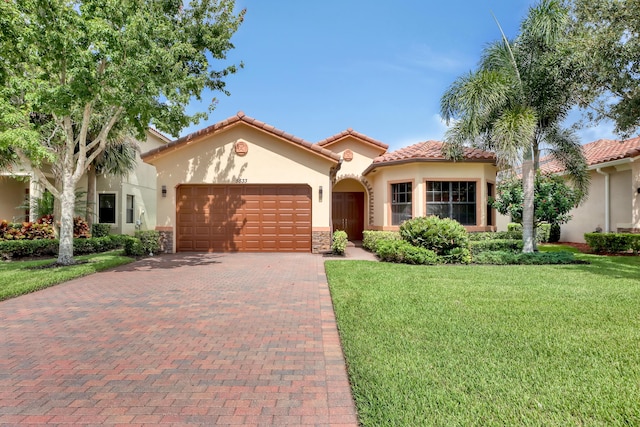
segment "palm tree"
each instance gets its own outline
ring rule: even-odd
[[[500,166],[521,166],[524,196],[523,217],[523,252],[533,252],[535,248],[534,211],[534,181],[541,151],[545,151],[564,165],[575,187],[585,196],[589,184],[586,162],[576,135],[571,131],[562,127],[562,123],[577,100],[579,78],[570,63],[571,56],[564,46],[569,23],[569,12],[559,0],[542,0],[538,5],[530,9],[527,17],[521,24],[520,34],[511,42],[503,34],[501,40],[484,49],[478,69],[456,79],[441,98],[441,114],[451,128],[446,132],[444,154],[453,159],[458,157],[463,146],[468,144],[495,152]]]

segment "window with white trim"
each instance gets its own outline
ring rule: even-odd
[[[99,207],[98,218],[99,223],[116,224],[116,195],[112,193],[98,194],[98,203]]]
[[[134,221],[134,196],[132,195],[127,195],[126,206],[126,223],[133,223]]]
[[[412,182],[406,182],[404,183],[399,183],[391,184],[391,204],[392,218],[391,225],[398,225],[407,220],[412,218]]]

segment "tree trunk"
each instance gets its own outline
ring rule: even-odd
[[[95,204],[96,184],[97,178],[96,173],[95,166],[90,166],[87,171],[87,183],[86,206],[86,220],[90,231],[92,230],[92,226],[94,222],[95,216],[94,210]]]
[[[60,226],[58,264],[69,265],[76,263],[73,256],[73,231],[74,223],[73,218],[75,207],[75,198],[73,181],[71,174],[67,172],[63,178],[61,197],[61,207]]]
[[[523,224],[523,253],[531,253],[535,251],[534,208],[535,174],[533,162],[533,159],[525,159],[522,168],[523,191],[524,195],[522,220]]]

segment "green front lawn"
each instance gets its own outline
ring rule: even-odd
[[[327,261],[326,268],[351,381],[361,423],[365,426],[485,425],[640,425],[640,257],[605,257],[577,255],[592,265],[539,266],[417,266],[359,261]]]
[[[0,262],[0,301],[48,287],[68,280],[111,268],[134,261],[135,259],[121,255],[122,250],[102,253],[75,257],[78,261],[88,261],[88,262],[65,267],[33,269],[35,267],[53,263],[56,259],[51,259],[31,261],[22,261]]]

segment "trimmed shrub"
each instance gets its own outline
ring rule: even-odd
[[[59,239],[44,239],[30,240],[23,239],[19,240],[12,240],[0,241],[0,258],[5,259],[32,257],[49,257],[58,255],[59,243]],[[79,238],[73,240],[74,251],[74,255],[79,255],[103,252],[120,248],[124,246],[125,239],[131,236],[114,235],[98,238]]]
[[[104,237],[109,235],[111,231],[111,225],[109,224],[93,223],[91,229],[91,233],[92,237]]]
[[[520,253],[497,251],[487,251],[474,256],[473,261],[476,264],[507,265],[513,265],[517,264],[526,265],[572,264],[582,264],[586,261],[576,260],[574,254],[566,251],[550,252]]]
[[[549,243],[556,243],[560,241],[561,235],[561,228],[560,224],[554,223],[551,224],[549,239]]]
[[[599,253],[611,253],[622,252],[632,250],[637,254],[640,250],[640,234],[622,233],[585,233],[584,237],[586,242],[593,251]]]
[[[376,254],[382,261],[400,263],[426,265],[432,265],[440,263],[440,258],[434,251],[415,246],[403,240],[381,240],[377,243]]]
[[[152,255],[159,252],[160,246],[160,235],[158,231],[152,230],[148,230],[146,231],[136,231],[134,237],[139,239],[142,245],[144,254],[153,256]]]
[[[341,230],[337,230],[333,233],[332,242],[332,253],[340,255],[344,255],[348,241],[347,233]]]
[[[141,257],[149,254],[149,252],[145,252],[143,245],[140,239],[135,237],[127,236],[124,243],[124,251],[125,255],[130,256],[137,257]]]
[[[536,228],[536,243],[550,243],[552,225],[548,223],[539,223]],[[520,238],[522,238],[522,231],[523,229],[522,224],[516,223],[509,223],[507,229],[511,232],[520,232]],[[559,241],[559,224],[558,227],[558,240],[555,241]]]
[[[8,240],[0,241],[0,258],[4,259],[21,258],[28,257],[53,256],[58,253],[59,241],[56,239],[50,239],[28,240],[20,239],[22,240]]]
[[[510,252],[514,253],[521,252],[523,248],[523,240],[507,239],[497,239],[493,240],[471,241],[470,244],[470,248],[471,252],[474,256],[482,252],[493,251]]]
[[[473,232],[468,234],[469,240],[472,241],[511,239],[514,240],[522,240],[522,231],[499,231],[497,232]]]
[[[450,255],[454,249],[458,248],[469,249],[469,240],[467,231],[461,224],[454,220],[447,218],[440,218],[436,216],[429,216],[427,217],[420,217],[405,221],[400,227],[399,231],[402,238],[413,245],[434,251],[437,255],[442,256]]]
[[[395,231],[382,231],[364,230],[363,233],[363,240],[362,244],[364,249],[372,252],[376,252],[376,248],[379,241],[388,240],[401,240],[400,234]]]
[[[79,217],[74,217],[74,238],[90,238],[91,236],[89,226],[87,222],[83,218]]]

